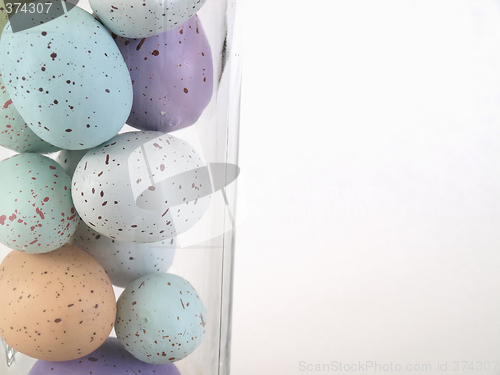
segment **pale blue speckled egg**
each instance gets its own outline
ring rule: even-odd
[[[72,177],[77,166],[79,162],[88,151],[89,150],[61,150],[55,159],[63,168],[68,174],[68,175]]]
[[[131,243],[115,240],[100,234],[81,221],[75,233],[72,238],[72,243],[85,251],[98,261],[105,270],[113,285],[120,287],[126,288],[130,283],[139,278],[150,274],[166,272],[172,264],[175,253],[176,239],[172,238],[166,239],[162,241],[151,243]]]
[[[10,248],[31,253],[45,253],[59,248],[69,241],[76,229],[79,219],[73,204],[70,191],[71,179],[58,163],[46,156],[31,153],[15,155],[0,162],[0,174],[3,180],[0,186],[0,242]]]
[[[18,112],[3,83],[2,75],[0,73],[0,145],[16,152],[33,152],[48,153],[57,151],[60,149],[44,141],[33,132],[27,125],[24,120]]]
[[[116,334],[122,346],[136,358],[147,363],[162,364],[177,361],[184,358],[193,352],[201,343],[205,334],[206,316],[206,311],[198,294],[188,281],[181,277],[173,274],[165,273],[146,276],[138,279],[128,286],[118,299],[117,306],[117,317],[115,325]]]
[[[17,109],[30,128],[43,140],[61,148],[74,150],[92,148],[112,138],[123,126],[129,115],[132,103],[132,86],[130,76],[122,56],[107,29],[90,14],[81,8],[73,7],[69,12],[50,21],[23,31],[13,32],[10,23],[4,29],[0,43],[1,58],[0,67],[7,90]],[[53,7],[61,6],[54,2]]]

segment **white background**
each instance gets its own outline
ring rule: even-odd
[[[240,162],[247,194],[239,197],[249,205],[248,215],[238,228],[236,242],[232,375],[287,375],[320,373],[317,368],[334,374],[333,360],[349,366],[370,361],[418,371],[418,365],[431,364],[431,373],[500,374],[500,363],[495,371],[484,369],[500,359],[500,2],[495,0],[243,0],[244,40]],[[349,373],[392,373],[383,370],[353,372]]]

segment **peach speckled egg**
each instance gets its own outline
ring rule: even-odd
[[[9,346],[22,353],[35,358],[50,361],[65,361],[80,358],[97,349],[107,338],[113,327],[116,314],[116,305],[114,292],[110,281],[103,268],[89,255],[75,246],[68,244],[52,252],[43,254],[30,254],[17,251],[10,252],[0,265],[0,336]]]

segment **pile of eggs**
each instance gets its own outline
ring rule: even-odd
[[[206,212],[210,203],[211,181],[202,158],[191,144],[169,133],[195,124],[211,99],[213,90],[213,62],[209,43],[196,13],[207,0],[90,0],[93,15],[78,7],[68,7],[61,1],[51,5],[63,15],[16,32],[11,26],[17,17],[27,16],[17,12],[8,23],[4,1],[0,0],[0,145],[17,153],[0,162],[0,242],[12,250],[0,264],[0,337],[13,349],[39,360],[29,374],[107,373],[180,374],[172,363],[192,354],[204,339],[207,312],[198,293],[186,279],[168,272],[174,258],[177,235],[190,229]],[[117,302],[112,285],[125,288]],[[135,127],[136,131],[120,132],[125,124]],[[117,338],[108,337],[114,328]],[[58,151],[57,157],[45,156]]]

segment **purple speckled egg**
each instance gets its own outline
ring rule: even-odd
[[[196,122],[210,101],[213,90],[213,64],[210,46],[199,19],[196,15],[180,26],[161,34],[141,39],[131,39],[116,37],[115,40],[124,58],[132,79],[134,99],[131,112],[127,122],[130,125],[142,130],[154,130],[169,132],[192,125]]]
[[[153,375],[181,375],[175,365],[171,363],[159,365],[155,365],[142,362],[135,358],[124,349],[122,347],[117,339],[109,337],[102,346],[92,353],[80,359],[69,361],[55,362],[39,360],[35,364],[28,375],[81,375],[98,374],[117,375],[130,374]]]

